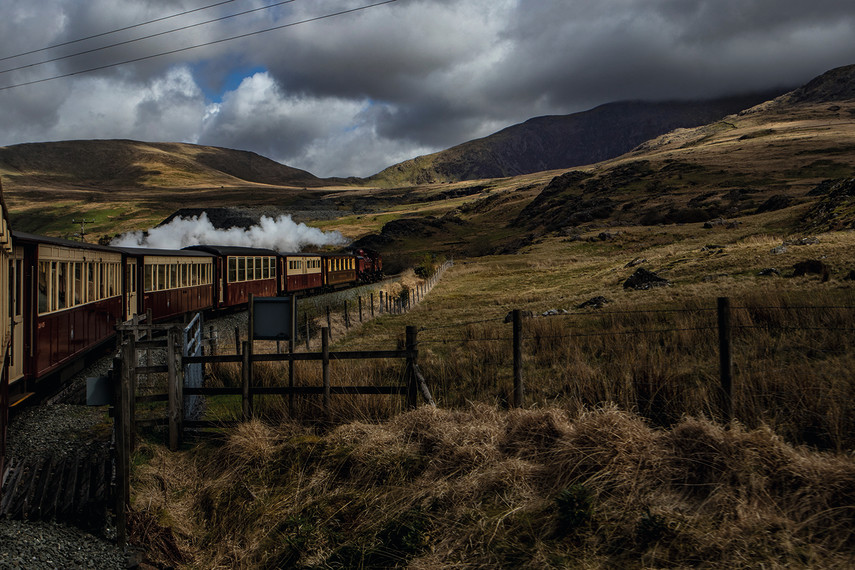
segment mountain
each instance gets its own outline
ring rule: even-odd
[[[575,233],[584,223],[657,225],[655,224],[706,222],[718,218],[733,218],[775,211],[794,206],[815,206],[790,229],[818,231],[855,227],[855,206],[850,178],[855,175],[855,65],[829,71],[800,88],[710,124],[688,129],[678,129],[645,142],[621,157],[585,169],[575,170],[554,177],[514,220],[513,224],[530,231]]]
[[[534,118],[486,137],[461,144],[440,152],[420,157],[392,166],[369,178],[369,182],[393,185],[416,184],[505,177],[596,163],[624,154],[645,141],[674,129],[703,125],[780,95],[784,90],[702,101],[647,102],[639,101],[609,103],[584,112],[561,116],[547,116]]]
[[[318,186],[323,183],[320,179],[305,171],[286,166],[252,152],[180,143],[150,143],[125,140],[80,140],[56,142],[31,143],[0,147],[0,174],[13,185],[31,186],[142,187],[232,186],[249,183],[285,186]]]

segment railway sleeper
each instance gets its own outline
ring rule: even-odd
[[[88,454],[65,457],[42,456],[24,460],[11,460],[3,484],[0,505],[0,516],[7,518],[33,520],[58,520],[91,529],[103,526],[106,519],[111,488],[110,481],[112,470],[105,451],[100,450]]]

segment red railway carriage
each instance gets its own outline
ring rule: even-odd
[[[323,287],[323,260],[320,254],[287,253],[280,255],[278,260],[279,266],[280,292],[287,294],[293,294],[319,290]]]
[[[176,250],[163,250],[139,248],[120,248],[124,254],[125,286],[124,296],[125,319],[130,319],[135,313],[144,313],[150,309],[154,320],[162,320],[193,312],[212,308],[214,304],[215,261],[216,257],[212,254],[200,251]]]
[[[79,357],[113,337],[115,323],[123,318],[122,273],[122,254],[114,249],[97,245],[14,232],[14,259],[13,266],[15,287],[12,319],[16,321],[13,337],[13,371],[28,382],[60,372],[61,379],[72,374],[84,365]],[[20,311],[21,325],[16,323]]]
[[[323,259],[324,285],[328,288],[335,289],[353,285],[357,282],[356,267],[356,256],[348,254],[324,254]]]
[[[272,250],[267,249],[231,246],[196,245],[188,247],[181,251],[200,251],[216,255],[214,279],[217,298],[213,300],[215,308],[231,307],[248,303],[250,295],[261,296],[276,296],[279,292],[276,262],[278,254]]]
[[[357,280],[361,283],[372,283],[382,279],[382,259],[379,253],[375,250],[359,249],[354,252],[356,259]]]
[[[5,472],[6,438],[9,408],[13,405],[10,392],[10,362],[12,346],[12,327],[11,322],[15,307],[11,297],[16,281],[11,274],[6,272],[15,269],[15,263],[13,259],[13,251],[11,233],[8,223],[8,214],[2,194],[2,184],[0,184],[0,344],[0,352],[2,360],[0,375],[0,478]],[[7,278],[11,287],[6,288]],[[10,311],[4,310],[9,305]]]

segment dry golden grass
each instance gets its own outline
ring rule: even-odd
[[[731,568],[838,567],[855,564],[855,464],[851,457],[826,455],[792,447],[765,428],[749,430],[735,423],[729,430],[705,420],[684,418],[669,429],[653,429],[639,417],[607,407],[571,414],[560,408],[503,412],[489,406],[477,405],[458,410],[421,408],[381,423],[355,422],[318,434],[289,422],[267,426],[254,422],[233,432],[222,446],[206,444],[191,451],[172,454],[158,450],[134,475],[134,511],[170,527],[182,559],[166,548],[157,561],[206,568],[468,567],[702,567]]]

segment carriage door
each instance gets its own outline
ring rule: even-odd
[[[22,376],[24,372],[24,351],[25,335],[23,319],[24,305],[24,291],[23,248],[16,247],[9,262],[9,289],[10,293],[9,306],[11,324],[12,344],[12,350],[10,368],[10,380],[14,380]]]
[[[137,298],[138,294],[137,288],[138,284],[137,275],[137,266],[136,259],[127,259],[125,271],[126,295],[126,319],[130,319],[137,314],[138,302]]]

